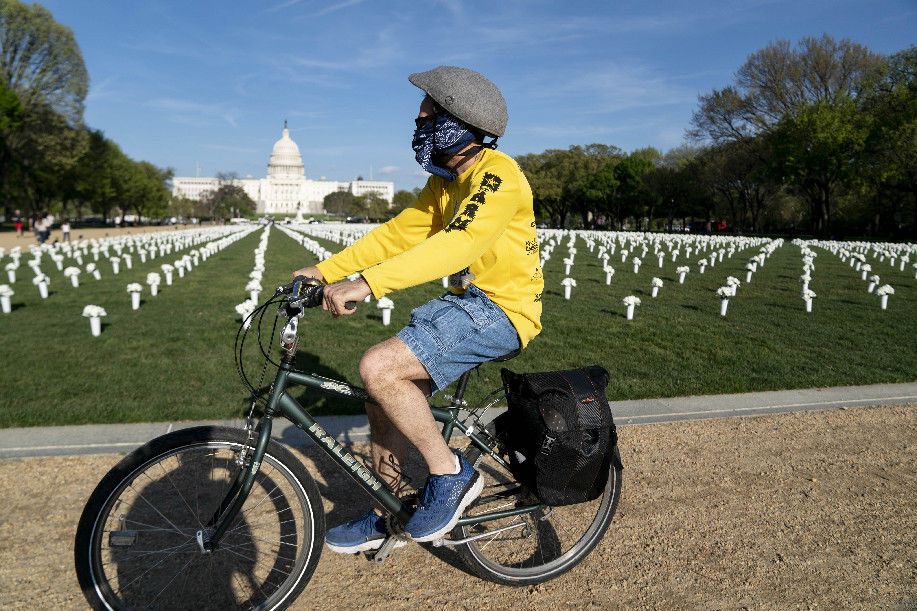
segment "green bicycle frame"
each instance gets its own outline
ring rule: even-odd
[[[214,549],[244,503],[251,489],[270,439],[273,417],[278,415],[287,418],[303,431],[364,490],[390,512],[403,524],[410,518],[411,512],[389,487],[349,452],[332,436],[319,425],[315,420],[286,390],[291,385],[305,386],[324,393],[364,402],[371,400],[365,390],[344,382],[292,371],[292,357],[284,357],[273,384],[273,389],[258,427],[259,434],[252,454],[238,474],[229,492],[214,515],[202,537],[201,547],[208,550]],[[434,419],[443,424],[443,436],[447,444],[456,428],[468,437],[472,443],[501,463],[505,462],[479,437],[459,420],[459,406],[449,407],[431,407]],[[469,518],[461,518],[457,525],[469,525],[528,513],[544,508],[541,503],[506,510],[486,513]]]

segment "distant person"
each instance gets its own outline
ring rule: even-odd
[[[11,217],[17,235],[17,239],[22,237],[23,219],[20,209],[16,209]]]
[[[405,533],[417,542],[433,541],[452,529],[464,509],[480,494],[483,483],[476,469],[457,450],[454,454],[444,441],[425,398],[442,389],[479,364],[520,349],[541,330],[541,299],[543,288],[531,190],[522,171],[511,157],[496,150],[496,138],[503,135],[507,121],[506,103],[498,88],[481,74],[460,67],[444,66],[410,76],[409,81],[425,92],[416,117],[412,144],[417,162],[431,175],[415,204],[329,259],[293,273],[330,283],[325,287],[323,308],[336,317],[351,313],[344,304],[449,277],[450,291],[413,310],[410,323],[396,335],[366,350],[359,364],[359,373],[374,402],[364,404],[369,415],[373,468],[396,491],[400,486],[401,466],[411,443],[421,452],[430,473],[418,507],[405,526]],[[365,515],[327,531],[326,542],[334,552],[352,553],[379,548],[387,534],[386,520],[372,508]],[[361,273],[355,281],[346,280],[352,273]]]
[[[71,230],[71,226],[69,221],[66,217],[61,224],[62,237],[62,241],[70,242],[71,240],[70,234]]]
[[[44,210],[36,224],[37,230],[37,239],[39,244],[43,244],[48,240],[54,220],[54,217],[46,210]]]
[[[122,217],[119,215],[114,218],[115,229],[120,229],[122,222]]]
[[[38,223],[41,217],[37,211],[32,213],[29,217],[29,229],[33,234],[37,242],[39,238],[39,234]]]

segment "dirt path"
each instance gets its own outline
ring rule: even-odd
[[[397,550],[387,564],[377,568],[361,557],[339,556],[325,550],[313,579],[293,608],[582,608],[916,608],[917,597],[917,404],[623,427],[620,431],[625,485],[618,513],[600,546],[577,569],[551,582],[534,587],[508,588],[481,581],[414,545]],[[118,458],[112,454],[99,456],[0,460],[0,607],[7,609],[86,608],[72,569],[72,536],[81,507],[95,483]],[[328,471],[328,460],[311,448],[304,455],[324,494],[332,525],[359,513],[367,502],[345,476]]]

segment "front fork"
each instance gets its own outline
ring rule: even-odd
[[[260,421],[259,435],[253,452],[245,459],[230,489],[217,509],[205,527],[197,532],[196,536],[198,544],[202,552],[209,553],[216,549],[220,540],[235,519],[250,493],[271,437],[272,419],[266,412]],[[242,455],[245,458],[247,446],[243,446]]]

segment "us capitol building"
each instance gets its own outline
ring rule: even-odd
[[[325,196],[336,191],[346,191],[358,196],[374,192],[391,203],[394,195],[394,183],[390,181],[375,181],[357,180],[350,182],[342,182],[323,180],[311,180],[306,178],[301,153],[296,143],[291,139],[285,120],[281,138],[274,144],[268,165],[267,177],[259,179],[252,178],[234,179],[231,184],[241,187],[257,204],[257,214],[318,214],[324,212],[323,201]],[[208,192],[216,191],[219,187],[219,180],[214,177],[173,177],[172,197],[183,197],[198,201]]]

